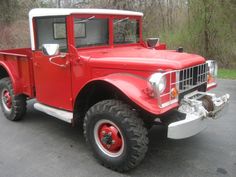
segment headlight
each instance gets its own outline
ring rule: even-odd
[[[164,89],[165,91],[166,85],[166,76],[161,73],[155,73],[151,75],[149,79],[150,84],[156,89],[154,90],[157,90],[160,94],[163,93]]]
[[[214,77],[216,77],[217,76],[218,68],[217,62],[214,60],[207,60],[206,62],[208,65],[209,70],[209,74]]]

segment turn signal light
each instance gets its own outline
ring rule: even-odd
[[[214,77],[209,73],[208,72],[207,79],[208,84],[209,83],[214,82]]]
[[[171,89],[171,96],[172,98],[176,98],[179,94],[177,88],[175,87]]]

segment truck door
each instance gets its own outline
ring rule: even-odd
[[[69,58],[68,49],[66,27],[67,29],[66,21],[66,17],[40,17],[35,19],[35,23],[36,35],[35,33],[36,41],[36,49],[34,53],[34,57],[33,61],[34,65],[34,73],[36,92],[36,98],[40,103],[66,110],[72,110],[71,89],[71,72]],[[50,56],[46,55],[42,50],[44,44],[59,44],[60,48],[60,55]]]

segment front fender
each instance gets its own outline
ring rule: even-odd
[[[178,104],[177,103],[164,108],[160,108],[157,103],[157,99],[153,98],[146,94],[144,90],[147,89],[147,81],[146,79],[136,75],[121,73],[117,73],[115,74],[111,74],[104,77],[99,78],[99,80],[102,80],[107,82],[111,84],[118,89],[130,99],[130,100],[143,109],[152,114],[158,115],[163,113],[178,106]]]

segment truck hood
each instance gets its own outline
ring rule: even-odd
[[[181,53],[171,50],[162,50],[148,49],[141,46],[132,46],[128,47],[120,47],[101,49],[96,49],[88,51],[80,51],[79,54],[81,56],[86,56],[90,58],[90,63],[92,67],[101,68],[127,69],[138,70],[142,70],[155,71],[159,69],[180,69],[204,63],[205,59],[198,55],[185,53]]]

